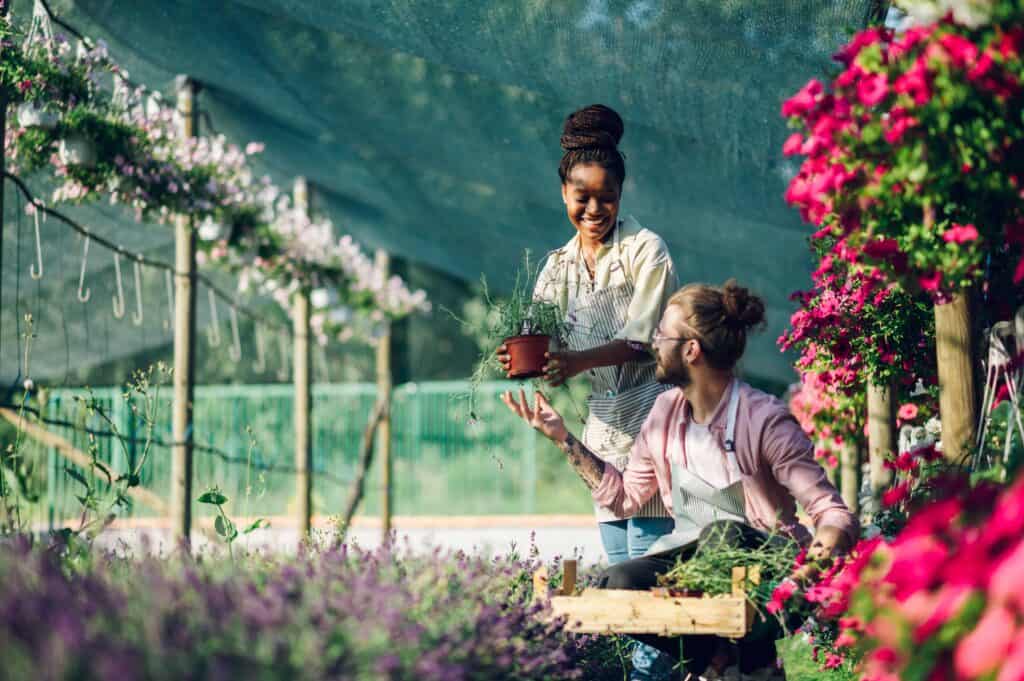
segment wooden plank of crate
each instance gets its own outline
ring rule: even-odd
[[[573,595],[575,590],[577,577],[577,561],[574,559],[568,559],[563,561],[563,578],[561,590],[561,594],[567,596]]]
[[[750,623],[746,597],[686,598],[656,598],[648,591],[586,589],[580,596],[556,596],[550,600],[553,616],[567,616],[566,627],[573,632],[601,634],[614,633],[675,635],[688,634],[713,634],[731,638],[740,638],[747,633]]]

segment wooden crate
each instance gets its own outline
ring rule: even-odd
[[[738,567],[732,571],[732,593],[727,596],[705,597],[681,597],[660,595],[654,591],[586,589],[576,594],[576,561],[563,561],[564,577],[560,593],[549,595],[547,570],[543,567],[534,573],[534,598],[549,598],[551,618],[566,616],[569,631],[594,634],[654,634],[670,636],[685,634],[710,634],[730,638],[740,638],[749,632],[754,622],[755,612],[746,595],[746,588],[759,582],[759,569]]]

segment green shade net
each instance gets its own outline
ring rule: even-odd
[[[749,376],[784,382],[792,376],[789,361],[773,345],[791,310],[788,293],[807,285],[810,260],[805,240],[808,230],[782,200],[785,185],[798,166],[779,151],[788,131],[778,112],[782,100],[823,69],[849,30],[865,25],[869,0],[816,1],[742,0],[526,0],[519,2],[480,2],[473,0],[356,0],[334,3],[307,0],[135,2],[61,0],[50,3],[56,14],[89,37],[105,40],[135,81],[163,91],[172,102],[174,75],[186,74],[201,84],[202,133],[220,132],[241,143],[265,141],[264,169],[284,188],[302,174],[315,186],[317,207],[369,248],[382,247],[403,258],[472,281],[483,273],[498,290],[508,285],[523,248],[540,253],[564,243],[573,234],[562,210],[557,175],[561,123],[568,112],[596,101],[615,107],[626,120],[627,180],[622,207],[667,240],[682,281],[721,282],[733,276],[768,299],[769,330],[751,343],[744,367]],[[85,211],[91,219],[99,212],[108,229],[140,235],[146,248],[169,250],[170,228],[135,224],[126,213],[99,207]],[[70,255],[58,270],[72,283],[63,294],[74,296],[78,257]],[[11,263],[11,239],[4,240],[4,300],[13,289]],[[30,16],[30,2],[15,2],[14,16]],[[170,340],[154,332],[132,346]],[[4,357],[8,356],[10,324],[4,319]],[[119,322],[126,336],[140,331]]]

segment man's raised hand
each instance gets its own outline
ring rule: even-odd
[[[526,397],[524,389],[520,388],[517,400],[510,391],[504,392],[501,397],[502,400],[510,410],[534,428],[556,443],[563,442],[568,434],[563,418],[551,405],[541,392],[536,391],[534,397],[534,403],[531,407]]]

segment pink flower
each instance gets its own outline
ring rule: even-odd
[[[972,65],[977,60],[978,52],[977,46],[970,40],[958,34],[950,33],[939,38],[939,42],[947,51],[954,65],[961,67]]]
[[[883,101],[889,91],[888,78],[886,74],[874,74],[863,79],[857,84],[857,94],[858,98],[862,104],[868,107],[872,107]]]
[[[863,247],[864,253],[871,257],[882,259],[888,258],[900,251],[898,242],[895,239],[887,238],[866,243]]]
[[[1000,671],[996,681],[1024,681],[1024,629],[1017,634],[1010,647],[1011,651],[1008,658],[1002,663]]]
[[[990,605],[973,630],[961,640],[954,653],[954,667],[960,678],[975,679],[996,670],[1009,651],[1016,628],[1016,621],[1012,613],[1002,606]]]
[[[907,498],[909,494],[909,482],[902,482],[884,492],[882,496],[882,505],[887,508],[894,506]]]
[[[885,129],[884,137],[888,143],[895,144],[900,141],[906,132],[919,122],[914,117],[907,115],[906,110],[898,106],[893,108],[883,122],[883,126]]]
[[[905,403],[899,407],[897,417],[905,421],[913,420],[918,416],[919,410],[916,404],[910,403]]]
[[[799,116],[803,116],[813,108],[816,102],[823,91],[823,86],[821,82],[816,79],[811,79],[798,93],[783,103],[781,112],[784,117]]]
[[[918,276],[918,282],[922,290],[931,293],[939,292],[942,282],[942,272],[937,270],[929,273]]]
[[[927,103],[931,98],[931,94],[929,82],[929,75],[926,60],[922,55],[910,69],[896,80],[893,86],[895,92],[909,95],[916,106],[921,106]]]
[[[784,143],[782,150],[784,155],[789,156],[798,154],[800,152],[803,141],[801,134],[797,133],[792,133]]]
[[[786,579],[782,581],[774,590],[770,600],[766,607],[767,611],[772,614],[775,614],[783,609],[784,605],[794,594],[797,590],[797,584],[791,580]]]
[[[948,621],[958,614],[973,592],[970,588],[962,586],[944,586],[934,598],[930,598],[930,611],[922,622],[915,628],[913,636],[915,643],[920,644],[928,639]]]
[[[948,243],[963,244],[977,239],[979,235],[978,231],[973,224],[961,225],[954,223],[954,225],[943,233],[942,238]]]
[[[1024,541],[1020,541],[1014,550],[1000,562],[993,572],[989,580],[988,593],[991,599],[997,604],[1014,605],[1020,610],[1024,611],[1024,589],[1021,589],[1020,580],[1024,572]]]
[[[842,657],[834,653],[829,653],[826,657],[823,666],[824,669],[834,669],[842,665],[843,661]]]

